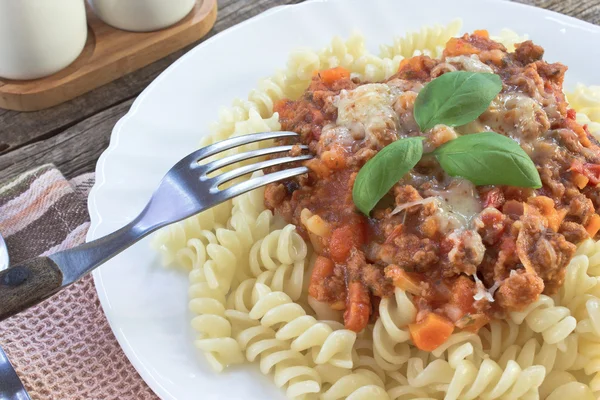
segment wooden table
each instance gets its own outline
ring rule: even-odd
[[[45,163],[53,163],[69,178],[94,170],[97,159],[108,144],[112,128],[121,117],[127,112],[136,96],[169,65],[197,44],[196,43],[170,56],[74,100],[47,110],[29,113],[16,112],[0,109],[0,184],[22,172]],[[210,33],[204,40],[236,24],[277,5],[300,3],[303,0],[219,0],[219,14],[216,24]],[[594,23],[600,24],[600,0],[516,0],[525,3],[531,4],[549,9]]]

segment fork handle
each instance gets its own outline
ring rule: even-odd
[[[0,272],[0,304],[0,321],[1,321],[17,313],[42,301],[57,292],[62,286],[63,275],[57,264],[48,257],[39,257],[24,262],[20,265],[14,266],[4,271]]]

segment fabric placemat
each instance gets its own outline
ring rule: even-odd
[[[91,276],[88,276],[41,304],[0,323],[0,342],[33,400],[68,400],[153,399],[157,398],[140,377],[121,350],[109,326],[98,299]],[[0,189],[0,233],[5,238],[12,264],[40,255],[47,255],[83,243],[89,226],[89,220],[86,203],[88,193],[94,182],[94,174],[85,174],[68,182],[53,165],[45,165],[20,176]]]

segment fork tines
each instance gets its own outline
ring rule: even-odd
[[[308,168],[303,166],[283,170],[267,174],[259,177],[255,177],[222,190],[217,189],[220,185],[253,172],[267,168],[311,159],[313,155],[303,154],[296,156],[285,156],[261,161],[234,169],[209,178],[208,174],[222,168],[236,163],[254,158],[281,153],[286,153],[296,146],[302,151],[309,150],[307,145],[282,145],[254,150],[226,156],[220,159],[209,162],[205,164],[199,164],[202,160],[230,149],[240,146],[271,139],[296,138],[300,136],[294,132],[283,131],[281,132],[266,132],[239,136],[221,141],[201,149],[189,155],[185,160],[190,163],[189,166],[200,173],[200,180],[210,184],[210,191],[229,198],[268,184],[303,174],[308,172]]]

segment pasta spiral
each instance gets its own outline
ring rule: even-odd
[[[441,385],[446,385],[450,383],[454,374],[454,371],[448,362],[442,359],[435,359],[429,363],[426,362],[427,360],[420,357],[413,357],[408,360],[406,367],[406,376],[409,386],[416,388],[423,388]]]
[[[571,398],[581,400],[596,400],[596,397],[590,388],[585,384],[577,381],[577,379],[571,374],[563,371],[559,372],[554,371],[549,373],[546,379],[540,388],[540,398],[548,400],[559,400]]]
[[[286,83],[285,80],[286,78],[283,72],[280,71],[272,77],[263,79],[258,82],[257,88],[252,90],[247,99],[254,104],[261,117],[266,118],[270,117],[273,113],[274,104],[278,101],[286,97],[285,90]]]
[[[577,110],[577,121],[583,124],[587,124],[590,131],[598,140],[600,137],[600,86],[591,86],[587,87],[581,84],[578,84],[573,92],[567,93],[568,100],[571,107]]]
[[[353,357],[353,365],[355,370],[362,369],[369,370],[377,375],[383,383],[386,383],[386,372],[379,365],[375,359],[373,347],[372,327],[370,325],[357,335],[357,339],[354,346]]]
[[[432,399],[441,398],[442,392],[437,391],[430,388],[417,388],[410,385],[407,378],[398,371],[394,371],[388,373],[390,383],[386,386],[388,395],[391,400],[412,400],[417,398],[420,399]]]
[[[535,332],[526,324],[518,325],[509,319],[507,320],[493,320],[487,325],[480,329],[478,336],[482,339],[484,351],[493,359],[498,359],[502,353],[510,346],[514,344],[521,346],[534,336]]]
[[[275,383],[279,387],[287,386],[286,393],[290,399],[303,398],[307,395],[321,392],[320,377],[310,361],[304,355],[297,351],[291,350],[289,341],[276,339],[276,332],[271,328],[261,325],[259,321],[250,318],[249,311],[262,295],[270,293],[270,289],[251,278],[241,283],[231,294],[228,299],[225,314],[233,326],[235,338],[240,348],[245,354],[248,361],[253,362],[260,359],[259,365],[261,372],[266,375],[273,371]]]
[[[166,266],[174,264],[177,259],[177,252],[181,249],[186,247],[188,240],[199,236],[202,230],[211,230],[217,227],[223,226],[226,222],[231,211],[232,205],[231,201],[227,201],[201,213],[174,224],[172,224],[158,231],[152,236],[151,245],[161,256],[162,264]],[[191,268],[191,266],[187,265],[185,267]],[[180,263],[175,265],[183,266]]]
[[[375,360],[381,368],[388,371],[396,369],[408,360],[410,353],[409,347],[406,342],[410,339],[410,334],[408,330],[408,324],[414,322],[416,315],[416,309],[406,292],[398,288],[394,292],[394,297],[382,299],[379,306],[379,318],[376,322],[373,331],[373,343]]]
[[[401,56],[405,58],[412,57],[416,52],[433,57],[440,57],[447,41],[452,37],[458,34],[462,26],[462,21],[458,19],[446,25],[423,26],[418,32],[410,32],[401,37],[394,38],[392,45],[384,45],[380,47],[380,57],[393,58],[397,56]]]
[[[237,335],[237,340],[242,349],[246,351],[246,356],[250,363],[260,358],[260,371],[266,375],[273,371],[275,384],[279,387],[287,386],[286,394],[290,399],[301,398],[307,394],[320,392],[320,377],[304,355],[297,351],[291,350],[289,342],[277,339],[273,329],[258,324],[243,331]]]
[[[249,259],[250,269],[253,276],[257,278],[257,281],[270,287],[274,290],[286,293],[294,301],[298,300],[302,293],[306,260],[308,252],[308,248],[306,244],[296,231],[296,226],[289,224],[282,229],[272,231],[255,243],[250,250]]]
[[[201,231],[198,238],[190,239],[186,248],[180,250],[177,255],[180,264],[193,266],[190,275],[190,309],[196,315],[192,321],[192,325],[198,335],[195,345],[200,349],[204,351],[212,367],[220,372],[226,365],[240,362],[240,348],[231,342],[232,326],[225,316],[225,297],[235,281],[236,274],[246,269],[243,263],[247,264],[249,248],[252,242],[252,237],[257,228],[265,224],[262,220],[266,218],[268,227],[269,215],[264,213],[255,220],[247,216],[242,216],[238,219],[232,218],[232,229],[218,228],[215,233],[208,231]]]
[[[578,354],[579,339],[577,334],[571,334],[565,340],[566,351],[559,350],[557,345],[549,344],[545,341],[540,345],[535,338],[531,338],[522,346],[514,344],[509,346],[498,359],[498,364],[503,368],[507,366],[509,360],[515,360],[521,368],[526,368],[535,365],[542,365],[548,373],[553,370],[561,371],[581,369],[585,363],[586,359]]]
[[[579,254],[571,260],[566,269],[565,280],[557,295],[555,297],[556,302],[564,306],[569,308],[573,316],[578,319],[585,318],[585,304],[587,300],[595,297],[591,294],[598,287],[598,278],[590,276],[588,272],[590,260],[585,254]]]
[[[261,324],[268,327],[278,327],[276,337],[281,340],[292,340],[291,349],[298,351],[313,349],[314,363],[319,364],[329,363],[334,366],[345,368],[352,368],[352,348],[356,339],[356,333],[345,329],[333,330],[329,324],[316,320],[313,316],[307,315],[305,310],[299,305],[293,302],[289,296],[282,292],[272,292],[261,296],[248,315],[253,319],[260,320]]]
[[[334,383],[326,390],[321,394],[321,400],[338,400],[342,399],[357,400],[389,400],[389,397],[380,378],[373,372],[366,370],[360,370],[330,380]]]
[[[462,399],[466,400],[477,399],[496,399],[501,397],[514,399],[537,398],[538,390],[545,377],[545,367],[537,365],[522,369],[516,361],[510,359],[504,369],[491,359],[484,359],[478,368],[469,360],[462,361],[457,367],[456,371],[448,387],[445,399],[450,400]]]
[[[542,334],[544,341],[553,344],[558,344],[560,348],[564,349],[561,343],[570,333],[574,331],[577,321],[571,314],[568,308],[560,306],[556,306],[552,298],[545,295],[540,295],[539,299],[535,302],[529,305],[525,310],[518,312],[512,312],[508,314],[512,321],[518,324],[525,322],[534,332]]]
[[[191,324],[197,334],[197,338],[194,343],[196,347],[203,351],[211,367],[217,371],[222,371],[227,365],[238,364],[244,361],[239,345],[232,337],[232,326],[225,316],[225,294],[217,288],[211,288],[205,278],[203,269],[195,266],[190,275],[190,283],[189,294],[190,298],[189,309],[196,315],[192,320]]]
[[[528,40],[528,35],[522,35],[524,36],[519,35],[515,32],[509,29],[502,29],[498,35],[490,37],[495,41],[502,43],[507,49],[507,50],[511,52],[515,50],[515,44],[524,42],[524,41]]]

